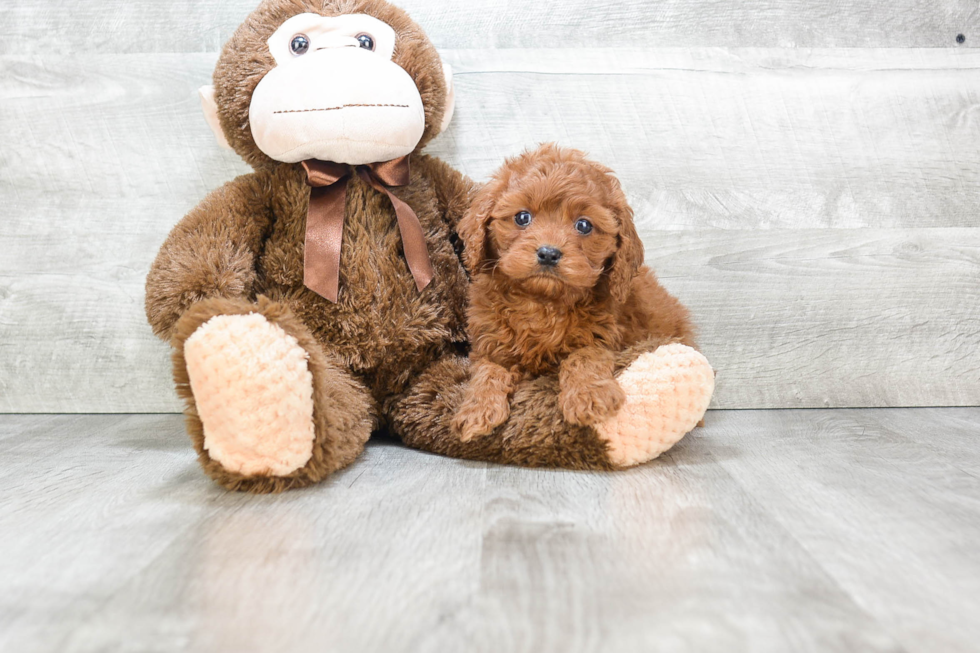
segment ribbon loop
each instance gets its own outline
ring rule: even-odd
[[[371,164],[367,166],[373,174],[372,176],[381,181],[384,185],[397,187],[409,185],[410,179],[410,168],[408,155],[390,161]]]
[[[307,173],[307,185],[314,187],[330,186],[345,177],[349,172],[347,165],[332,162],[313,160],[302,161],[302,164]]]
[[[339,291],[339,277],[347,186],[350,179],[350,168],[346,165],[326,161],[311,160],[302,162],[307,174],[307,184],[311,186],[304,255],[304,285],[332,302],[337,302]],[[395,211],[407,263],[420,292],[430,283],[434,275],[426,244],[425,235],[418,217],[408,204],[398,198],[389,190],[388,186],[406,186],[410,180],[409,156],[393,160],[356,167],[358,175],[376,190],[387,195]]]

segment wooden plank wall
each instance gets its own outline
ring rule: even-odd
[[[633,204],[648,256],[666,285],[692,308],[701,327],[701,346],[720,372],[715,407],[980,405],[980,53],[980,8],[975,0],[570,0],[531,4],[509,0],[402,0],[455,67],[459,107],[452,128],[428,148],[479,181],[506,157],[546,139],[585,149],[618,171]],[[190,0],[155,3],[108,0],[44,3],[33,0],[4,0],[0,16],[0,412],[150,412],[180,410],[170,384],[168,348],[153,338],[143,316],[143,279],[157,249],[171,226],[212,188],[247,169],[234,155],[218,149],[200,113],[195,89],[208,82],[219,48],[254,4],[252,0]]]

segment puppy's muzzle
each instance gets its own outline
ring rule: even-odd
[[[545,267],[553,267],[557,265],[562,256],[562,251],[556,247],[550,246],[542,246],[537,251],[537,260],[539,264]]]

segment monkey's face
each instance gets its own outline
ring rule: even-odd
[[[363,164],[388,160],[412,153],[426,128],[422,99],[412,77],[392,60],[395,44],[395,32],[389,25],[369,15],[353,14],[329,17],[304,12],[285,21],[268,40],[269,50],[276,62],[276,67],[266,74],[253,93],[249,113],[252,135],[257,146],[273,160],[291,163],[313,158],[351,164]]]
[[[449,124],[454,104],[451,69],[444,64],[424,33],[404,12],[382,0],[265,0],[246,20],[225,47],[214,73],[214,86],[200,89],[207,118],[219,139],[255,166],[265,166],[275,162],[295,163],[311,159],[358,165],[391,160],[417,151]]]

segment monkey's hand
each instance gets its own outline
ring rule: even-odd
[[[155,333],[166,341],[170,339],[174,325],[192,305],[209,298],[218,298],[255,301],[256,262],[271,215],[266,195],[269,185],[260,172],[239,177],[211,193],[174,228],[161,248],[147,277],[145,298],[147,317]]]

